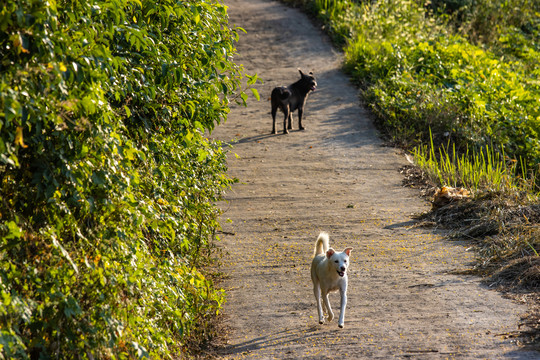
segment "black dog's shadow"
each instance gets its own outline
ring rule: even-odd
[[[288,135],[281,132],[280,133],[274,134],[264,134],[242,138],[235,141],[232,141],[232,144],[239,144],[255,142],[274,137],[275,137],[286,135]]]

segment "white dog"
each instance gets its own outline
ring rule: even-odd
[[[347,248],[342,252],[337,252],[333,249],[329,247],[329,238],[327,233],[321,231],[315,244],[314,256],[311,267],[311,276],[314,288],[314,293],[316,300],[320,325],[324,323],[323,309],[321,303],[321,294],[328,321],[331,321],[334,317],[328,298],[328,293],[339,290],[341,297],[341,304],[340,315],[338,325],[340,328],[344,328],[344,320],[347,301],[347,289],[348,281],[346,272],[349,265],[349,256],[352,248]]]

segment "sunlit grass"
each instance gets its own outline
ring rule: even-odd
[[[318,11],[324,11],[329,12],[329,17],[332,18],[336,16],[336,14],[337,14],[341,13],[347,4],[346,2],[338,0],[315,0],[314,3],[315,6]]]
[[[486,146],[474,151],[468,149],[464,152],[458,153],[454,144],[435,148],[432,137],[429,145],[418,146],[413,150],[414,160],[416,164],[426,172],[430,180],[442,186],[446,185],[456,187],[461,186],[475,192],[479,190],[502,191],[509,190],[526,191],[530,193],[539,192],[535,185],[536,173],[529,171],[523,161],[508,158],[503,151],[498,151],[492,146]],[[520,173],[516,169],[521,169]]]

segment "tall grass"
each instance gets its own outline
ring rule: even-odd
[[[308,6],[312,12],[318,16],[325,24],[325,28],[336,44],[344,45],[347,39],[351,37],[353,28],[350,21],[354,22],[355,17],[349,16],[355,8],[350,0],[314,0],[309,2]]]
[[[317,10],[322,10],[326,11],[330,10],[331,14],[329,15],[333,16],[338,13],[342,11],[345,6],[345,2],[338,0],[314,0],[314,4]]]
[[[537,192],[536,184],[536,174],[532,171],[528,171],[526,165],[523,160],[514,160],[507,157],[504,152],[504,147],[499,152],[494,146],[486,145],[476,150],[467,150],[457,153],[455,143],[436,147],[433,142],[433,138],[430,129],[430,145],[417,146],[413,151],[415,163],[427,172],[428,177],[434,182],[442,186],[445,185],[457,187],[464,187],[475,192],[482,190],[500,191],[511,190],[526,191],[532,193]]]

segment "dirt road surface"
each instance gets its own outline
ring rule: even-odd
[[[429,231],[413,227],[412,214],[429,210],[429,205],[416,191],[402,187],[399,168],[408,162],[398,150],[384,146],[372,124],[369,113],[360,106],[356,90],[340,70],[341,59],[322,32],[298,11],[269,0],[227,0],[231,23],[246,29],[238,44],[239,57],[235,60],[244,65],[248,73],[258,73],[265,82],[258,87],[261,94],[261,102],[251,101],[248,108],[234,108],[225,124],[215,130],[211,137],[235,144],[229,155],[230,175],[239,179],[220,206],[224,211],[221,245],[226,254],[222,271],[227,275],[223,285],[229,297],[224,309],[225,342],[218,356],[227,359],[539,359],[539,354],[521,350],[511,336],[518,328],[520,315],[527,310],[482,285],[477,277],[453,275],[449,272],[470,267],[474,254],[462,244],[447,241]],[[319,326],[309,270],[314,244],[319,231],[329,232],[332,246],[339,250],[352,245],[347,312],[344,329],[338,328],[336,320]],[[290,135],[271,135],[270,93],[273,86],[290,84],[299,77],[298,68],[315,73],[319,85],[317,91],[310,95],[305,113],[305,131],[299,131],[296,116]],[[336,292],[329,297],[337,316],[339,312],[339,296]]]

